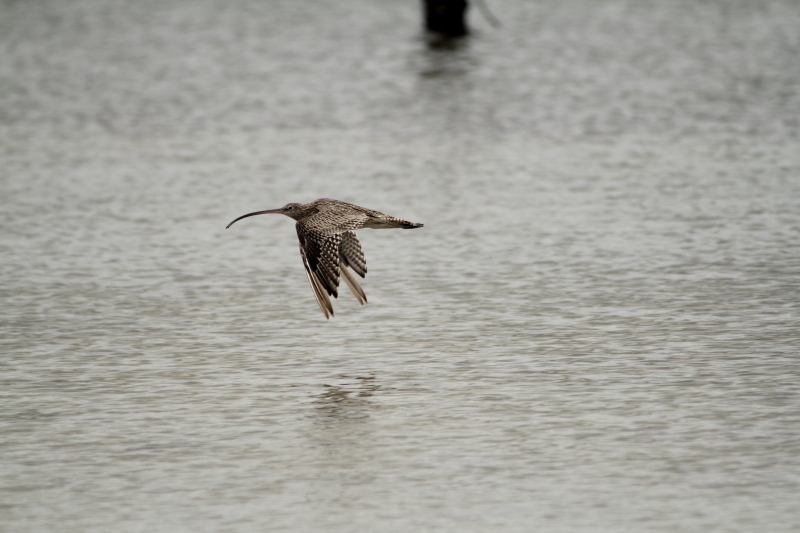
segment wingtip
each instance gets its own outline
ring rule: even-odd
[[[367,303],[367,298],[365,292],[356,277],[354,276],[353,271],[343,259],[340,263],[340,271],[344,280],[352,293],[360,304],[363,305]]]

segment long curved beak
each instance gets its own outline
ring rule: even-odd
[[[242,219],[253,216],[257,215],[274,213],[278,213],[278,214],[282,213],[282,209],[274,209],[270,210],[266,210],[254,212],[240,216],[227,225],[226,228],[227,229],[236,222]]]

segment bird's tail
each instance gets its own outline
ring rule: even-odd
[[[407,221],[402,221],[402,223],[399,227],[403,229],[410,229],[419,228],[424,226],[424,224],[420,223],[415,223]]]
[[[363,227],[375,229],[386,229],[397,228],[410,229],[422,227],[423,224],[411,222],[409,221],[393,217],[386,216],[385,218],[373,218],[365,223]]]

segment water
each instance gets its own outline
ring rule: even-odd
[[[799,9],[795,2],[661,2],[591,1],[489,2],[504,27],[495,30],[472,12],[473,36],[460,47],[429,48],[420,34],[416,2],[187,2],[45,1],[0,3],[0,277],[0,428],[0,531],[546,531],[550,532],[697,531],[795,531],[800,529],[800,366],[800,292]],[[335,303],[336,319],[325,322],[305,280],[290,219],[260,216],[223,228],[242,213],[320,197],[338,198],[426,224],[420,231],[360,231],[370,270],[364,285],[371,303],[361,308],[346,290]]]

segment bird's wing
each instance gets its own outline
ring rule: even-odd
[[[339,269],[339,247],[342,239],[341,234],[327,235],[322,235],[315,231],[309,230],[300,223],[296,226],[300,244],[300,249],[309,270],[316,278],[329,295],[338,297]]]
[[[342,233],[342,240],[340,246],[340,262],[344,262],[363,278],[367,272],[367,266],[364,254],[359,240],[354,232],[350,231],[346,231]]]
[[[339,249],[340,270],[343,278],[358,301],[362,305],[367,303],[367,297],[357,278],[355,277],[354,272],[358,274],[363,278],[367,271],[366,263],[362,249],[359,241],[355,234],[351,231],[346,231],[341,234],[342,240]]]
[[[302,219],[296,223],[296,229],[300,243],[300,250],[308,277],[318,303],[326,317],[334,315],[329,296],[338,297],[338,289],[340,272],[344,273],[345,281],[361,304],[366,303],[366,296],[357,279],[349,268],[352,268],[362,276],[366,273],[366,264],[358,240],[350,230],[361,228],[369,218],[366,214],[335,206],[323,207],[316,215]],[[344,238],[348,241],[344,256],[341,251]]]
[[[301,244],[300,249],[301,255],[307,276],[309,282],[318,304],[327,319],[334,315],[334,312],[331,300],[326,292],[317,276],[312,271],[309,266],[304,248]]]

